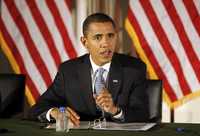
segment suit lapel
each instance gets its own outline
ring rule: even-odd
[[[116,57],[114,55],[113,58],[110,69],[109,74],[108,86],[108,90],[112,93],[114,101],[116,102],[117,98],[122,82],[122,68]]]
[[[80,64],[78,68],[79,68],[78,73],[79,80],[80,86],[80,93],[82,94],[80,94],[83,98],[91,113],[95,114],[96,110],[96,107],[92,92],[92,87],[91,83],[92,83],[91,79],[91,75],[90,70],[91,70],[91,66],[88,55],[84,58],[84,59]]]

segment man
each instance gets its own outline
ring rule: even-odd
[[[66,114],[74,125],[79,125],[80,120],[93,120],[102,116],[100,109],[104,111],[106,119],[109,120],[125,122],[131,122],[148,121],[148,100],[145,92],[146,84],[146,67],[144,63],[138,59],[125,55],[114,53],[118,37],[116,27],[114,21],[107,15],[100,13],[96,13],[87,17],[83,24],[83,37],[81,37],[81,42],[90,53],[75,59],[67,61],[60,65],[59,69],[54,81],[47,91],[42,95],[37,103],[31,108],[31,117],[36,117],[40,119],[48,119],[52,118],[56,119],[56,115],[58,114],[58,108],[62,106],[66,107]],[[95,81],[98,77],[95,77],[96,72],[99,67],[104,68],[103,77],[105,82],[105,86],[100,91],[99,95],[95,95]]]

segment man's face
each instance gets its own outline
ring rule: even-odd
[[[101,23],[91,23],[89,26],[87,33],[87,35],[83,37],[81,37],[81,40],[83,44],[88,50],[91,55],[92,59],[96,64],[100,66],[111,61],[116,45],[117,39],[117,35],[116,31],[113,27],[112,23],[110,22],[105,22]]]

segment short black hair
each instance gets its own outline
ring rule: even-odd
[[[83,28],[82,28],[84,36],[85,35],[87,35],[88,28],[90,24],[96,22],[96,23],[111,22],[113,26],[113,28],[117,28],[116,27],[114,20],[109,16],[103,13],[95,13],[90,15],[84,20],[83,24]]]

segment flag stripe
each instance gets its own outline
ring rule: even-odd
[[[190,19],[191,19],[194,26],[199,36],[200,36],[200,17],[198,13],[197,8],[195,6],[194,2],[191,0],[183,0],[183,2],[186,8],[188,13],[189,13],[190,17]]]
[[[163,84],[164,90],[167,97],[166,99],[171,108],[174,107],[179,106],[190,100],[199,96],[200,84],[200,63],[200,48],[197,46],[200,45],[199,31],[200,25],[199,21],[200,7],[200,1],[192,0],[186,1],[188,0],[159,0],[161,1],[153,0],[129,0],[128,16],[127,20],[125,24],[126,29],[132,40],[137,52],[142,59],[148,64],[147,68],[153,68],[148,70],[151,78],[154,78],[156,74],[157,76],[164,81]]]
[[[0,38],[5,40],[4,51],[14,70],[15,66],[19,66],[20,73],[26,74],[27,78],[26,85],[26,96],[28,97],[28,101],[32,106],[40,95],[45,92],[48,87],[51,83],[56,74],[59,64],[66,60],[76,57],[79,52],[84,53],[83,49],[76,45],[76,41],[75,37],[74,32],[72,21],[72,0],[66,0],[60,1],[54,0],[3,0],[0,5],[0,22],[1,26],[0,27],[2,35]],[[16,60],[10,59],[9,54],[12,54]]]
[[[55,41],[55,47],[56,47],[58,51],[62,61],[67,60],[70,58],[67,55],[67,53],[64,46],[65,46],[63,42],[61,33],[59,31],[56,26],[55,21],[52,15],[47,6],[45,1],[44,0],[42,1],[36,1],[37,6],[47,25],[48,29],[50,32],[52,36],[54,41]]]
[[[70,12],[72,9],[72,1],[70,0],[65,0],[65,2]]]
[[[144,10],[144,12],[145,10],[148,18],[149,18],[150,22],[153,27],[156,34],[163,48],[169,59],[171,64],[173,65],[176,72],[179,78],[178,79],[178,80],[183,92],[185,95],[190,93],[190,88],[187,82],[183,73],[183,71],[181,67],[180,62],[175,52],[171,46],[171,45],[168,39],[166,34],[163,29],[158,20],[149,1],[145,1],[141,0],[141,4]]]
[[[17,7],[26,25],[26,27],[30,35],[30,38],[32,38],[32,40],[35,46],[34,46],[38,52],[41,56],[41,60],[42,59],[44,63],[46,68],[47,68],[48,72],[51,77],[51,79],[53,79],[56,73],[55,72],[57,69],[55,62],[53,59],[53,56],[51,54],[47,44],[39,29],[39,27],[35,22],[32,16],[27,4],[26,4],[25,0],[21,0],[19,1],[15,1]],[[33,28],[35,29],[32,29]]]
[[[196,30],[195,31],[195,27],[193,25],[192,21],[190,19],[189,15],[186,10],[184,5],[181,0],[180,2],[178,1],[173,1],[173,4],[176,9],[177,13],[178,13],[182,23],[184,27],[188,37],[190,40],[192,44],[192,47],[196,50],[194,50],[200,61],[200,48],[197,48],[197,45],[200,45],[200,39]]]
[[[0,32],[0,39],[1,43],[2,51],[6,53],[5,54],[8,59],[9,60],[14,72],[18,74],[23,72],[20,71],[20,70],[19,66],[14,56],[11,51],[11,50],[7,44],[4,38],[3,39],[2,31],[1,31]],[[29,99],[27,99],[29,104],[32,106],[34,103],[35,105],[35,100],[30,90],[26,84],[25,89],[25,96]],[[2,21],[0,16],[0,23],[1,25],[1,21]],[[1,29],[1,28],[0,26],[0,31]]]
[[[148,47],[151,48],[152,53],[154,54],[156,58],[158,63],[163,71],[163,72],[167,78],[169,82],[170,85],[174,91],[176,97],[183,97],[182,91],[180,91],[178,90],[181,90],[180,85],[178,82],[178,77],[174,70],[174,69],[165,53],[165,52],[160,44],[160,43],[149,21],[141,5],[138,1],[136,1],[130,5],[132,10],[135,14],[136,19],[137,19],[145,38],[148,44]],[[152,54],[148,54],[149,57]],[[142,48],[144,48],[143,46]],[[178,91],[176,91],[177,89]],[[150,37],[152,38],[149,38]]]
[[[0,32],[0,39],[1,43],[2,51],[6,53],[5,54],[8,59],[9,60],[14,72],[18,74],[21,73],[19,66],[9,47],[6,42],[4,38],[3,39],[2,31],[1,31]],[[26,84],[25,89],[25,95],[28,99],[28,103],[32,104],[31,105],[35,104],[35,99],[33,97],[33,95],[32,95],[30,90],[27,86]],[[0,23],[1,25],[1,21],[2,21],[0,16]],[[1,28],[0,26],[0,31],[1,29]]]
[[[57,68],[61,62],[61,59],[58,52],[56,47],[54,46],[55,44],[53,40],[53,38],[49,31],[47,26],[35,2],[35,0],[31,0],[28,2],[27,0],[26,2],[29,7],[30,10],[34,19],[38,26],[40,26],[40,29],[39,29],[41,32],[46,42],[47,43],[52,56],[55,61]]]
[[[140,28],[140,25],[138,23],[136,18],[135,17],[133,12],[131,12],[132,10],[129,10],[128,14],[128,18],[139,36],[138,37],[140,42],[143,47],[144,50],[149,57],[150,61],[151,61],[152,65],[157,72],[158,76],[158,77],[163,79],[163,81],[164,85],[163,83],[164,88],[166,88],[166,92],[172,101],[176,101],[177,99],[176,95],[175,95],[173,90],[170,85],[164,73],[163,74],[163,70],[160,67],[156,59],[156,58],[149,47],[147,42]],[[128,8],[130,9],[130,7]]]
[[[7,30],[10,35],[16,46],[15,46],[18,50],[18,51],[22,57],[23,58],[27,58],[22,60],[25,66],[26,70],[31,78],[37,88],[37,90],[41,89],[43,90],[47,87],[38,70],[33,60],[32,59],[28,50],[26,47],[23,37],[22,37],[20,32],[16,25],[15,25],[14,21],[9,13],[8,9],[6,7],[4,2],[3,5],[3,12],[4,14],[2,16],[3,22],[7,22],[4,24]],[[15,48],[13,48],[13,53],[15,53]],[[17,56],[17,53],[16,54]],[[20,67],[20,64],[19,65]]]
[[[53,16],[59,31],[60,31],[60,33],[65,37],[61,37],[63,38],[63,43],[64,41],[66,51],[68,54],[69,58],[73,58],[77,56],[77,55],[73,47],[72,48],[72,44],[69,38],[67,30],[66,31],[65,26],[62,19],[56,6],[54,1],[53,0],[50,0],[46,1],[46,2]]]
[[[153,1],[151,1],[152,2],[151,4],[154,9],[155,12],[158,18],[161,25],[165,32],[168,37],[170,43],[180,61],[180,63],[183,69],[184,74],[189,85],[191,89],[195,89],[199,82],[196,76],[195,75],[194,71],[192,67],[191,63],[190,63],[179,37],[175,27],[172,22],[172,21],[168,15],[168,14],[164,6],[161,1],[157,1],[156,3],[153,3]],[[165,17],[165,19],[162,18]],[[171,78],[168,79],[171,80]],[[158,53],[159,55],[159,52]],[[188,72],[189,71],[191,72]]]
[[[199,73],[200,67],[200,63],[198,58],[192,47],[192,45],[186,34],[184,27],[185,26],[183,26],[178,14],[177,13],[172,2],[170,0],[167,0],[163,1],[163,2],[166,9],[168,8],[168,5],[171,5],[169,9],[167,11],[176,29],[180,39],[181,39],[182,44],[190,62],[191,63],[195,73],[197,76],[199,82],[200,80],[200,71]]]
[[[3,22],[2,23],[2,19],[0,19],[0,28],[3,34],[4,34],[4,38],[10,50],[17,61],[17,63],[18,63],[20,67],[19,67],[21,72],[24,74],[28,73],[27,72],[23,62],[22,56],[20,54],[17,48],[16,47],[15,43],[7,31],[5,26]],[[34,90],[37,90],[34,84],[29,76],[30,75],[26,75],[26,82],[28,85],[30,89],[31,93],[34,97],[34,98],[38,98],[39,97],[39,93],[36,91]]]
[[[71,17],[71,13],[68,8],[68,7],[64,1],[55,1],[55,3],[58,8],[58,10],[63,21],[63,25],[65,25],[66,30],[68,33],[68,34],[70,41],[74,46],[73,46],[75,51],[78,53],[79,53],[79,51],[80,47],[78,46],[77,46],[74,35],[74,31],[73,27],[70,26],[73,26],[72,22],[73,22]],[[64,11],[62,10],[65,9]]]
[[[199,15],[200,15],[200,1],[198,0],[193,0],[195,6],[197,10]]]
[[[35,47],[35,46],[31,37],[27,29],[27,27],[24,21],[15,4],[13,1],[14,0],[6,0],[4,1],[8,9],[11,5],[12,7],[9,11],[11,15],[15,21],[15,22],[19,29],[24,38],[24,40],[27,46],[28,51],[29,49],[30,54],[42,76],[44,77],[44,80],[47,86],[51,83],[51,78],[49,73],[45,71],[48,71],[40,55]],[[43,67],[40,67],[40,65],[43,65]],[[36,56],[38,57],[35,57]]]

